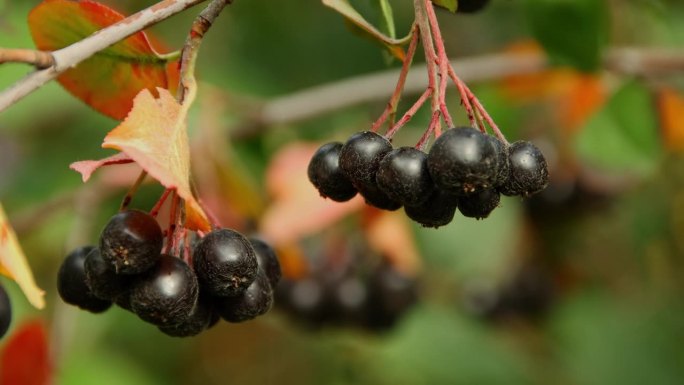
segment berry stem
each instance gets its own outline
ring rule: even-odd
[[[177,230],[177,226],[176,226],[178,215],[178,208],[180,199],[174,189],[172,192],[171,201],[170,213],[167,234],[167,240],[166,244],[164,248],[166,253],[172,252],[175,246],[175,238]]]
[[[448,72],[449,60],[447,56],[443,40],[436,15],[431,0],[425,0],[425,7],[428,19],[434,39],[434,44],[436,48],[440,81],[438,91],[438,98],[439,108],[444,119],[448,127],[454,127],[453,121],[446,106],[446,92],[448,77]]]
[[[147,172],[144,170],[142,170],[134,183],[130,188],[123,198],[120,206],[119,211],[121,212],[126,210],[130,204],[135,194],[140,186],[143,182],[147,175]]]
[[[426,64],[428,73],[428,87],[435,91],[432,94],[431,107],[434,114],[436,110],[439,114],[440,108],[440,102],[439,95],[441,92],[437,78],[438,77],[436,61],[437,57],[432,36],[433,31],[431,31],[429,19],[427,13],[427,7],[430,0],[414,0],[414,5],[416,22],[420,31],[421,38],[426,60]],[[437,136],[441,133],[441,128],[439,120],[434,126],[434,131]]]
[[[390,128],[387,132],[385,136],[389,141],[397,131],[409,121],[426,101],[428,97],[434,94],[434,88],[428,87],[419,98],[394,126]]]
[[[430,137],[435,130],[438,125],[440,116],[438,111],[434,111],[431,118],[428,128],[423,134],[419,140],[415,147],[422,151],[424,150]]]
[[[161,208],[165,202],[169,195],[173,190],[174,189],[171,189],[167,188],[162,194],[161,196],[150,211],[151,216],[156,218]]]
[[[412,36],[406,53],[395,89],[385,109],[382,114],[371,126],[371,131],[375,132],[387,121],[388,115],[390,118],[390,125],[391,127],[394,123],[392,116],[396,115],[396,109],[402,93],[408,73],[414,57],[420,32],[415,23],[411,29]]]

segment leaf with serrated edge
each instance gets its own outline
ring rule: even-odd
[[[45,306],[44,295],[44,291],[37,286],[25,255],[17,239],[15,232],[8,221],[1,203],[0,205],[0,273],[16,281],[19,286],[31,304],[36,308],[41,309]]]
[[[174,93],[178,83],[178,58],[171,59],[158,54],[144,32],[139,32],[97,53],[74,68],[68,70],[58,77],[60,84],[71,93],[99,112],[118,120],[123,119],[132,107],[133,98],[144,88],[155,92],[156,87],[168,88]],[[29,13],[28,22],[30,31],[37,48],[46,51],[58,50],[77,42],[104,28],[123,20],[125,16],[102,4],[89,0],[74,1],[68,0],[44,0]]]
[[[160,98],[155,98],[149,90],[142,90],[134,99],[133,108],[125,120],[105,137],[102,147],[115,149],[124,152],[149,174],[167,188],[174,189],[186,204],[186,227],[192,230],[209,231],[210,227],[207,217],[190,190],[190,155],[186,124],[187,109],[182,107],[166,89],[157,89]]]
[[[321,0],[324,5],[333,9],[339,13],[355,26],[357,27],[371,37],[377,40],[386,46],[390,53],[402,61],[405,54],[401,46],[409,42],[411,35],[410,33],[405,37],[398,39],[387,36],[376,28],[365,19],[362,15],[357,12],[347,0]]]

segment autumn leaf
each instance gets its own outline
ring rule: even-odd
[[[267,187],[274,201],[266,210],[260,221],[260,232],[271,242],[276,245],[286,245],[308,235],[315,233],[357,210],[363,206],[363,200],[359,195],[348,202],[340,203],[322,198],[307,177],[307,169],[309,160],[319,146],[318,144],[304,143],[292,143],[283,148],[273,157],[268,168],[266,178]]]
[[[82,175],[82,179],[84,183],[88,181],[92,175],[92,173],[100,167],[117,164],[126,164],[134,161],[126,154],[120,152],[104,159],[96,160],[89,160],[74,162],[69,167]]]
[[[143,88],[155,93],[157,87],[166,88],[175,93],[179,77],[177,58],[170,58],[159,55],[144,32],[139,32],[100,52],[59,76],[57,79],[64,88],[99,112],[118,120],[123,119],[132,107],[134,98]],[[45,0],[31,11],[28,18],[29,27],[37,49],[48,51],[58,50],[81,40],[104,28],[124,19],[123,15],[104,5],[90,0],[73,1],[69,0]]]
[[[47,333],[44,324],[40,321],[36,320],[23,323],[13,333],[0,353],[0,385],[50,385],[53,369],[49,354]]]
[[[391,262],[392,266],[407,276],[414,276],[421,270],[421,260],[409,222],[403,210],[395,211],[384,211],[370,207],[364,210],[364,231],[367,241],[372,249],[379,254],[384,256]]]
[[[39,288],[36,284],[32,273],[22,249],[18,241],[15,233],[8,221],[1,203],[0,205],[0,273],[16,281],[19,286],[31,304],[38,309],[42,309],[45,305],[44,298],[44,291]]]
[[[133,107],[126,119],[106,136],[102,146],[124,152],[154,178],[167,188],[175,189],[177,193],[186,202],[186,227],[192,230],[207,231],[211,229],[208,219],[192,193],[190,185],[190,155],[186,124],[187,108],[183,108],[167,90],[158,88],[159,98],[155,98],[149,90],[142,90],[135,98]]]

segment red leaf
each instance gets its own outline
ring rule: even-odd
[[[50,383],[50,379],[52,372],[52,366],[49,359],[47,335],[44,325],[41,321],[31,321],[20,326],[13,334],[4,348],[0,356],[0,384],[5,385],[45,385]]]
[[[118,120],[123,119],[131,108],[134,97],[143,89],[148,89],[155,93],[156,87],[166,88],[175,93],[179,77],[177,60],[169,60],[160,56],[155,50],[144,32],[139,32],[126,39],[96,54],[72,69],[65,71],[58,79],[62,86],[75,96],[85,102],[96,110]],[[104,5],[90,0],[73,1],[69,0],[45,0],[30,12],[28,20],[33,39],[38,49],[49,51],[58,50],[83,39],[101,29],[124,19],[123,15]]]

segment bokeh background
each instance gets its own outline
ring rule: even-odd
[[[197,187],[225,225],[247,233],[273,234],[289,279],[305,279],[317,275],[360,274],[382,263],[401,265],[417,289],[417,300],[388,327],[376,328],[292,316],[281,303],[266,316],[245,324],[221,324],[195,338],[170,338],[120,308],[96,316],[62,304],[55,290],[56,272],[63,257],[76,246],[93,243],[137,173],[123,167],[100,171],[95,180],[83,186],[79,175],[67,168],[71,162],[109,155],[100,146],[103,136],[118,123],[96,113],[52,82],[0,115],[0,198],[18,234],[40,286],[47,291],[47,309],[34,311],[13,282],[0,278],[10,294],[15,314],[11,331],[0,343],[0,351],[22,324],[38,320],[47,328],[51,383],[67,385],[104,384],[150,385],[206,384],[681,384],[684,380],[684,170],[684,72],[648,67],[637,76],[603,67],[585,74],[566,64],[522,76],[491,73],[469,84],[510,140],[533,140],[547,154],[552,180],[547,191],[530,199],[506,198],[488,219],[477,221],[457,216],[450,226],[428,230],[406,220],[401,212],[386,217],[380,231],[371,225],[378,213],[353,207],[333,222],[303,211],[302,200],[282,198],[287,187],[318,199],[302,179],[306,169],[282,165],[305,165],[310,149],[328,140],[342,140],[370,126],[383,109],[394,85],[373,102],[345,104],[323,114],[309,113],[309,104],[295,105],[299,118],[264,117],[264,111],[302,89],[399,68],[379,45],[350,31],[340,16],[317,1],[236,1],[226,9],[207,36],[199,58],[200,95],[190,118]],[[538,52],[539,27],[555,50],[564,52],[564,2],[558,2],[557,30],[534,22],[535,1],[492,0],[490,7],[475,15],[438,14],[451,59]],[[684,52],[684,2],[672,0],[582,1],[591,17],[575,19],[578,32],[595,27],[606,33],[603,55],[618,46]],[[33,47],[25,18],[37,1],[0,1],[0,47]],[[180,47],[198,7],[155,26],[151,32],[168,47]],[[422,110],[398,135],[394,144],[413,145],[427,127],[429,114]],[[151,181],[137,194],[132,206],[149,210],[163,189]],[[413,19],[409,1],[393,1],[398,34],[406,33]],[[25,65],[7,64],[0,67],[0,88],[7,87],[30,70]],[[104,1],[124,13],[134,12],[152,1]],[[372,22],[380,19],[374,0],[352,2]],[[452,88],[449,107],[462,124],[467,122]],[[284,231],[308,220],[321,224],[315,229]],[[380,244],[401,243],[404,253]],[[407,94],[401,111],[418,95]],[[343,264],[329,262],[344,253]]]

